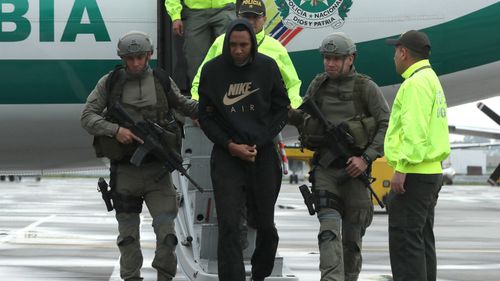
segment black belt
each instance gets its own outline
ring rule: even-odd
[[[162,163],[153,155],[149,154],[145,156],[142,161],[141,164],[146,164],[158,162],[156,163]],[[115,162],[117,164],[133,164],[130,162],[131,156],[127,156],[129,157],[124,157],[124,158],[120,160]]]

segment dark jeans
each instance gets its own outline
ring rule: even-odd
[[[411,280],[420,281],[435,281],[437,268],[434,233],[433,234],[434,212],[442,182],[442,174],[407,174],[404,185],[405,193],[401,194],[390,193],[388,208],[389,216],[389,243],[391,267],[394,281],[407,281]]]
[[[274,222],[274,209],[281,183],[281,168],[276,148],[270,144],[258,149],[257,157],[254,163],[244,161],[230,155],[226,149],[214,146],[211,157],[211,174],[215,198],[219,232],[218,241],[218,267],[219,281],[245,281],[245,275],[242,250],[240,240],[240,222],[243,209],[246,204],[248,225],[256,229],[257,233],[256,240],[256,247],[251,260],[253,277],[258,280],[270,275],[273,268],[279,238]]]

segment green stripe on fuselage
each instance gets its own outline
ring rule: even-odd
[[[120,63],[120,60],[5,60],[0,63],[1,79],[0,86],[1,91],[0,98],[0,104],[58,104],[83,103],[96,84],[100,77],[109,72],[115,65]]]
[[[0,104],[42,104],[83,103],[101,76],[107,73],[121,61],[117,60],[0,60]],[[500,24],[500,2],[483,9],[448,22],[428,28],[423,30],[430,36],[433,47],[431,62],[438,75],[446,74],[489,63],[500,61],[500,33],[497,28]],[[385,44],[385,38],[357,44],[358,56],[356,63],[357,70],[370,76],[381,86],[396,84],[401,82],[402,78],[395,73],[393,62],[393,48]],[[317,50],[295,52],[290,54],[299,75],[303,82],[302,90],[303,94],[314,76],[323,71],[322,59]],[[322,38],[318,38],[319,45]]]
[[[500,25],[500,2],[475,12],[442,24],[423,29],[428,35],[432,44],[431,63],[438,75],[446,74],[494,62],[500,60],[500,33],[497,29]],[[401,83],[402,79],[395,71],[393,58],[394,48],[385,44],[386,38],[357,43],[358,56],[355,63],[357,71],[371,76],[378,85],[383,86]],[[303,82],[302,91],[304,94],[307,87],[316,74],[324,71],[321,56],[317,50],[295,52],[290,54],[300,78]],[[318,47],[322,39],[318,38]]]
[[[0,104],[67,104],[84,103],[90,93],[94,88],[100,78],[113,69],[116,65],[121,64],[121,60],[116,60],[6,60],[0,61]],[[156,59],[150,62],[153,68],[156,64]]]

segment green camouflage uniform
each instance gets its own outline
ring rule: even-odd
[[[144,200],[153,219],[153,226],[156,236],[156,251],[152,265],[158,272],[158,281],[172,280],[176,273],[177,261],[175,254],[177,239],[175,235],[174,222],[178,209],[177,194],[169,173],[159,181],[154,181],[163,171],[163,164],[150,157],[143,165],[136,167],[128,162],[129,154],[123,160],[112,161],[111,176],[111,184],[114,188],[113,202],[115,206],[119,233],[117,240],[117,244],[121,254],[120,263],[120,276],[125,280],[142,280],[140,273],[143,261],[140,245],[140,214]],[[171,108],[179,109],[184,115],[195,116],[198,102],[184,98],[172,80],[168,95],[168,103],[162,86],[154,76],[152,70],[148,69],[141,78],[126,78],[123,82],[118,84],[111,93],[112,99],[119,99],[128,112],[136,119],[147,118],[160,124],[164,123],[163,117],[167,116]],[[110,122],[103,117],[103,112],[108,105],[109,97],[106,92],[106,81],[109,75],[104,75],[89,96],[81,117],[82,126],[92,135],[114,137],[119,127],[118,124]]]
[[[344,169],[345,162],[334,161],[326,167],[313,163],[310,180],[313,184],[313,192],[326,191],[333,195],[335,199],[330,207],[321,207],[318,213],[318,217],[320,224],[318,239],[320,254],[321,281],[357,280],[361,270],[362,260],[361,252],[362,246],[362,238],[373,217],[373,207],[369,192],[360,180],[349,177]],[[311,83],[304,99],[313,98],[328,121],[335,125],[352,118],[361,112],[368,116],[373,116],[377,123],[375,136],[364,152],[369,158],[374,160],[383,154],[383,141],[389,118],[389,108],[378,86],[366,76],[357,74],[353,67],[351,71],[347,76],[333,80],[325,73],[319,74]],[[300,131],[304,129],[303,120],[308,116],[299,111],[291,116],[290,122],[298,127]],[[319,158],[329,151],[324,145],[317,148],[315,157]],[[359,98],[358,106],[353,99]],[[346,181],[341,179],[347,176]],[[359,96],[355,97],[354,92]]]

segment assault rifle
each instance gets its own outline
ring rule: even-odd
[[[150,154],[163,163],[166,170],[166,172],[161,174],[157,180],[161,179],[168,172],[176,170],[182,175],[186,177],[193,185],[197,189],[201,192],[204,191],[195,180],[191,178],[182,164],[183,160],[181,156],[171,147],[166,148],[161,143],[162,138],[172,134],[154,122],[148,120],[135,122],[118,101],[108,110],[108,115],[117,120],[120,125],[127,128],[132,131],[132,133],[144,141],[135,151],[130,160],[130,163],[140,166],[144,158],[149,154]]]
[[[102,198],[106,205],[108,213],[109,212],[113,210],[113,205],[111,200],[112,196],[112,192],[107,188],[109,187],[107,183],[103,177],[100,177],[98,181],[98,190],[101,194]]]
[[[321,121],[325,129],[326,134],[326,138],[328,141],[328,152],[319,159],[319,164],[327,168],[335,159],[347,159],[354,155],[350,146],[354,143],[354,139],[348,132],[346,127],[342,124],[336,126],[328,121],[322,113],[312,98],[306,98],[299,108],[313,117]],[[376,200],[381,208],[385,207],[384,205],[373,190],[371,186],[371,179],[367,172],[365,171],[358,177]]]

